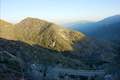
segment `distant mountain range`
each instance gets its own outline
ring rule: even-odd
[[[75,23],[72,23],[72,25],[67,24],[69,25],[69,28],[82,32],[88,36],[93,38],[107,40],[120,40],[120,15],[116,15],[114,16],[109,17],[97,22],[88,22],[84,24],[78,23],[79,22]]]

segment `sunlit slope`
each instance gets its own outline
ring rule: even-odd
[[[0,37],[8,39],[15,39],[15,35],[14,37],[15,33],[14,35],[14,29],[15,29],[14,25],[3,20],[0,20]]]
[[[20,23],[16,24],[16,31],[15,29],[16,33],[14,34],[18,34],[16,36],[16,38],[19,40],[27,42],[31,44],[39,44],[41,46],[55,50],[60,51],[72,50],[73,48],[72,49],[72,45],[75,41],[79,41],[81,40],[85,37],[82,33],[78,32],[72,31],[65,29],[64,28],[57,25],[56,24],[41,20],[33,18],[27,18],[23,20]]]

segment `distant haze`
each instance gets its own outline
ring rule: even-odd
[[[8,20],[10,22],[17,22],[26,17],[33,17],[43,19],[54,22],[63,22],[67,21],[82,20],[86,20],[93,21],[102,19],[106,17],[118,14],[120,14],[120,0],[0,0],[0,18],[6,20]]]

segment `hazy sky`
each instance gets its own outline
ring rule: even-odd
[[[120,0],[0,0],[0,18],[7,20],[11,22],[17,22],[24,18],[29,16],[32,17],[48,20],[53,21],[62,21],[69,20],[67,21],[76,20],[98,20],[103,18],[106,17],[118,14],[120,14]]]

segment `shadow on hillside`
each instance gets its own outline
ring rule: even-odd
[[[30,78],[29,77],[29,75],[27,75],[27,71],[29,74],[29,70],[30,64],[36,63],[40,63],[39,62],[40,59],[42,64],[43,63],[47,61],[47,58],[49,58],[53,56],[49,54],[53,52],[58,52],[56,51],[45,48],[42,47],[38,45],[30,45],[24,42],[19,41],[9,40],[1,38],[0,39],[0,80],[20,80],[24,77]],[[41,56],[43,57],[40,57]]]
[[[119,64],[119,55],[120,57],[119,53],[118,56],[115,57],[110,60],[105,59],[101,59],[100,55],[92,54],[90,55],[89,53],[81,57],[82,53],[80,55],[80,52],[68,51],[60,52],[43,47],[39,45],[31,45],[24,42],[12,40],[8,40],[6,39],[0,38],[0,79],[3,80],[18,80],[21,78],[22,79],[24,77],[29,77],[29,75],[23,75],[28,73],[26,72],[30,72],[29,71],[30,64],[36,63],[49,64],[51,63],[52,64],[54,63],[59,64],[60,61],[64,61],[68,60],[69,61],[67,62],[62,64],[69,64],[69,66],[73,65],[77,65],[75,63],[79,62],[72,62],[67,59],[64,60],[63,58],[67,58],[76,59],[74,60],[79,59],[77,60],[82,61],[82,64],[87,65],[92,69],[96,69],[101,66],[102,69],[106,69],[109,70],[108,68],[110,68],[107,66],[111,66],[110,70],[112,71],[111,73],[114,72],[113,68],[116,70],[114,71],[118,70]],[[105,66],[102,65],[106,64],[105,65]],[[63,53],[65,54],[60,54]],[[17,79],[18,77],[19,79]]]

